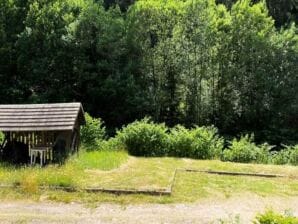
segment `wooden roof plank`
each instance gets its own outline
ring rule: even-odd
[[[38,118],[32,119],[32,118],[12,119],[2,119],[0,116],[0,126],[1,124],[10,123],[33,123],[50,122],[60,122],[69,121],[73,122],[77,119],[75,117],[71,118]]]
[[[74,122],[70,121],[72,122],[46,122],[40,123],[42,122],[38,123],[4,123],[6,124],[0,123],[0,127],[32,127],[36,126],[34,127],[43,126],[66,126],[73,125]]]
[[[12,132],[25,131],[23,132],[30,131],[66,131],[73,130],[73,126],[57,126],[55,127],[11,127],[1,128],[0,126],[0,131],[5,132]]]
[[[69,107],[78,108],[82,105],[79,103],[54,103],[52,104],[12,104],[0,105],[0,109],[11,108],[20,108],[18,109],[25,108],[65,108]]]
[[[63,118],[70,119],[68,118],[76,119],[77,116],[75,115],[38,115],[40,116],[36,115],[13,115],[15,116],[11,115],[9,116],[7,115],[0,115],[0,120],[5,120],[10,119],[8,120],[16,119],[14,120],[21,119],[57,119],[55,118],[60,119],[58,118],[65,119]]]
[[[84,124],[85,122],[83,114],[84,112],[81,103],[60,103],[58,104],[31,104],[9,105],[0,105],[0,131],[18,131],[59,130],[72,130],[75,126],[77,119],[79,119],[80,123]]]
[[[34,109],[30,108],[23,109],[19,109],[13,108],[15,109],[0,109],[1,113],[18,113],[39,112],[78,112],[79,110],[79,108],[53,108],[55,109],[47,108]]]
[[[37,115],[35,116],[44,115],[48,115],[46,116],[53,115],[75,115],[75,116],[77,115],[77,111],[73,111],[69,112],[71,111],[61,112],[63,111],[57,112],[50,112],[52,111],[46,112],[26,112],[28,113],[24,112],[12,112],[14,113],[10,112],[9,113],[7,112],[2,113],[0,109],[0,116],[8,116],[25,115],[27,116],[32,115]]]

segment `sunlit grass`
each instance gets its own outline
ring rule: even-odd
[[[298,196],[298,181],[291,181],[286,178],[264,178],[258,177],[236,176],[230,176],[214,175],[198,173],[186,173],[180,172],[177,176],[175,185],[174,190],[174,196],[178,202],[179,201],[194,202],[194,201],[209,197],[226,198],[247,193],[253,193],[263,197],[270,196],[279,196],[283,197],[292,196]]]
[[[298,175],[298,167],[290,166],[243,164],[224,162],[213,160],[198,160],[175,158],[138,158],[129,156],[125,151],[93,151],[91,152],[81,151],[79,155],[75,155],[68,160],[64,166],[51,165],[43,168],[35,167],[14,167],[6,165],[0,165],[0,184],[18,184],[21,188],[11,189],[0,189],[0,199],[17,199],[50,200],[67,202],[76,201],[89,203],[106,202],[111,202],[127,204],[130,203],[169,203],[192,202],[208,198],[226,198],[247,193],[251,193],[266,197],[271,196],[289,197],[294,196],[298,196],[298,180],[293,178],[268,178],[237,176],[230,176],[214,175],[202,173],[192,173],[180,171],[177,174],[174,185],[172,196],[152,196],[139,194],[135,195],[116,195],[104,193],[87,193],[83,191],[73,192],[65,192],[57,190],[41,190],[37,189],[37,185],[52,186],[74,187],[80,189],[87,187],[97,187],[127,189],[127,188],[142,189],[167,189],[170,185],[176,168],[187,168],[205,170],[232,171],[242,172],[276,174],[281,174],[292,177]]]
[[[128,159],[128,156],[126,152],[122,151],[99,151],[85,152],[86,151],[82,152],[77,156],[72,157],[69,162],[69,165],[73,166],[79,169],[93,169],[106,170],[110,170],[116,168],[117,168],[122,164]]]
[[[128,157],[127,153],[120,151],[106,152],[108,151],[93,151],[91,152],[81,151],[79,155],[73,155],[65,164],[61,166],[55,165],[49,165],[43,168],[35,167],[15,167],[11,165],[5,164],[0,164],[0,184],[4,184],[23,185],[27,180],[31,180],[33,183],[33,176],[37,185],[48,186],[73,187],[80,187],[84,182],[85,175],[84,170],[86,169],[90,169],[109,170],[117,168],[126,161]]]

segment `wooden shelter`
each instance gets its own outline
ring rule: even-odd
[[[0,147],[0,154],[9,143],[13,149],[16,143],[20,143],[27,146],[28,150],[27,159],[31,158],[31,163],[35,162],[36,157],[40,156],[41,166],[43,161],[53,159],[53,153],[61,153],[61,149],[67,152],[73,152],[78,151],[80,140],[80,126],[85,124],[84,112],[81,103],[59,103],[55,104],[33,104],[11,105],[0,105],[0,129],[5,135],[5,139]],[[55,152],[55,149],[59,144],[61,144]]]

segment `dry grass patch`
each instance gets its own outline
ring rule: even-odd
[[[180,171],[177,174],[172,195],[170,196],[152,196],[139,194],[135,195],[116,195],[104,193],[68,192],[48,190],[39,191],[35,192],[36,181],[43,185],[74,186],[78,189],[86,187],[94,187],[120,189],[164,189],[169,187],[171,183],[175,169],[192,169],[226,171],[288,175],[292,177],[298,175],[298,167],[290,166],[263,165],[251,164],[244,164],[216,161],[183,159],[175,158],[142,158],[130,157],[124,152],[83,152],[90,154],[72,158],[62,167],[50,166],[42,169],[38,168],[22,168],[0,167],[0,182],[11,183],[19,182],[23,185],[26,192],[30,192],[31,196],[24,196],[24,191],[16,189],[6,190],[3,194],[3,190],[0,190],[0,199],[30,197],[34,199],[43,199],[66,202],[77,201],[91,203],[103,202],[128,203],[169,203],[192,202],[208,198],[226,198],[245,193],[250,193],[260,195],[265,197],[275,195],[286,197],[298,196],[298,179],[282,178],[269,178],[237,176],[229,176],[200,173],[192,173]],[[24,176],[29,177],[34,177],[33,179],[23,178]]]

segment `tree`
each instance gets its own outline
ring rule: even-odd
[[[292,22],[298,22],[298,2],[295,0],[282,0],[284,1],[276,0],[266,0],[266,4],[269,10],[269,14],[274,18],[276,27],[282,27],[282,26],[290,24]],[[237,2],[237,0],[218,0],[216,1],[221,4],[225,4],[228,8],[231,8],[233,4]],[[252,3],[256,3],[261,2],[260,0],[253,0]]]
[[[112,8],[106,11],[101,4],[92,3],[82,11],[80,15],[73,31],[73,43],[77,50],[77,55],[74,59],[75,75],[75,85],[76,99],[85,102],[85,106],[90,113],[102,117],[108,125],[113,127],[120,126],[124,123],[133,121],[135,119],[145,115],[143,111],[146,111],[145,99],[146,95],[144,89],[139,85],[142,85],[141,80],[138,76],[138,68],[135,68],[134,63],[129,56],[133,50],[130,50],[127,45],[127,41],[124,18],[118,7]]]
[[[169,125],[173,125],[178,122],[181,115],[180,106],[181,101],[180,86],[180,70],[179,61],[177,61],[178,52],[177,45],[174,38],[174,27],[180,17],[180,2],[176,0],[165,2],[153,1],[139,1],[130,9],[128,20],[129,33],[134,35],[129,37],[131,42],[140,49],[140,53],[143,57],[142,64],[144,68],[143,71],[144,80],[146,80],[148,84],[148,90],[150,93],[153,106],[153,113],[155,120],[166,121]]]
[[[210,117],[214,114],[215,96],[216,72],[216,63],[214,63],[216,52],[216,29],[213,23],[216,19],[216,6],[214,1],[190,0],[185,3],[185,9],[182,20],[180,21],[178,34],[180,41],[180,51],[183,52],[183,75],[185,82],[185,102],[186,122],[190,125],[205,124],[210,122]]]
[[[18,52],[16,48],[15,44],[18,38],[19,33],[24,29],[24,24],[19,21],[23,21],[26,15],[28,9],[28,5],[27,1],[16,0],[10,1],[4,0],[0,0],[0,77],[1,81],[0,86],[0,95],[2,96],[0,99],[0,103],[4,103],[21,102],[25,100],[28,95],[27,87],[26,83],[22,79],[21,74],[18,74],[17,69],[18,65],[16,60]]]
[[[123,7],[106,0],[107,6],[102,1],[82,0],[0,0],[0,103],[21,103],[81,101],[88,112],[93,116],[102,117],[108,128],[108,132],[117,127],[145,116],[151,116],[156,121],[166,122],[170,126],[180,123],[188,126],[215,124],[223,134],[234,135],[244,132],[255,132],[256,140],[268,140],[274,144],[279,144],[286,139],[293,140],[297,139],[298,108],[297,79],[298,49],[297,28],[295,24],[290,22],[295,21],[297,5],[293,0],[277,1],[235,0],[140,0],[128,7],[131,1],[118,1]]]
[[[75,99],[73,96],[73,84],[75,80],[73,76],[73,60],[74,48],[69,37],[69,29],[75,22],[77,16],[84,6],[74,0],[64,1],[47,1],[35,0],[30,5],[25,21],[25,28],[19,35],[16,45],[18,49],[18,73],[22,75],[22,79],[27,82],[28,89],[26,90],[31,93],[27,96],[27,100],[32,102],[56,102],[71,101]]]
[[[266,41],[274,31],[273,21],[267,14],[266,6],[262,3],[251,5],[250,1],[247,0],[236,3],[231,9],[232,27],[230,34],[232,38],[229,46],[231,66],[227,72],[230,76],[230,81],[232,85],[232,96],[234,96],[233,109],[234,107],[234,120],[237,121],[239,129],[251,129],[255,130],[260,129],[265,125],[267,120],[265,115],[267,102],[265,97],[268,77],[269,72],[267,66],[266,58],[268,54]]]

